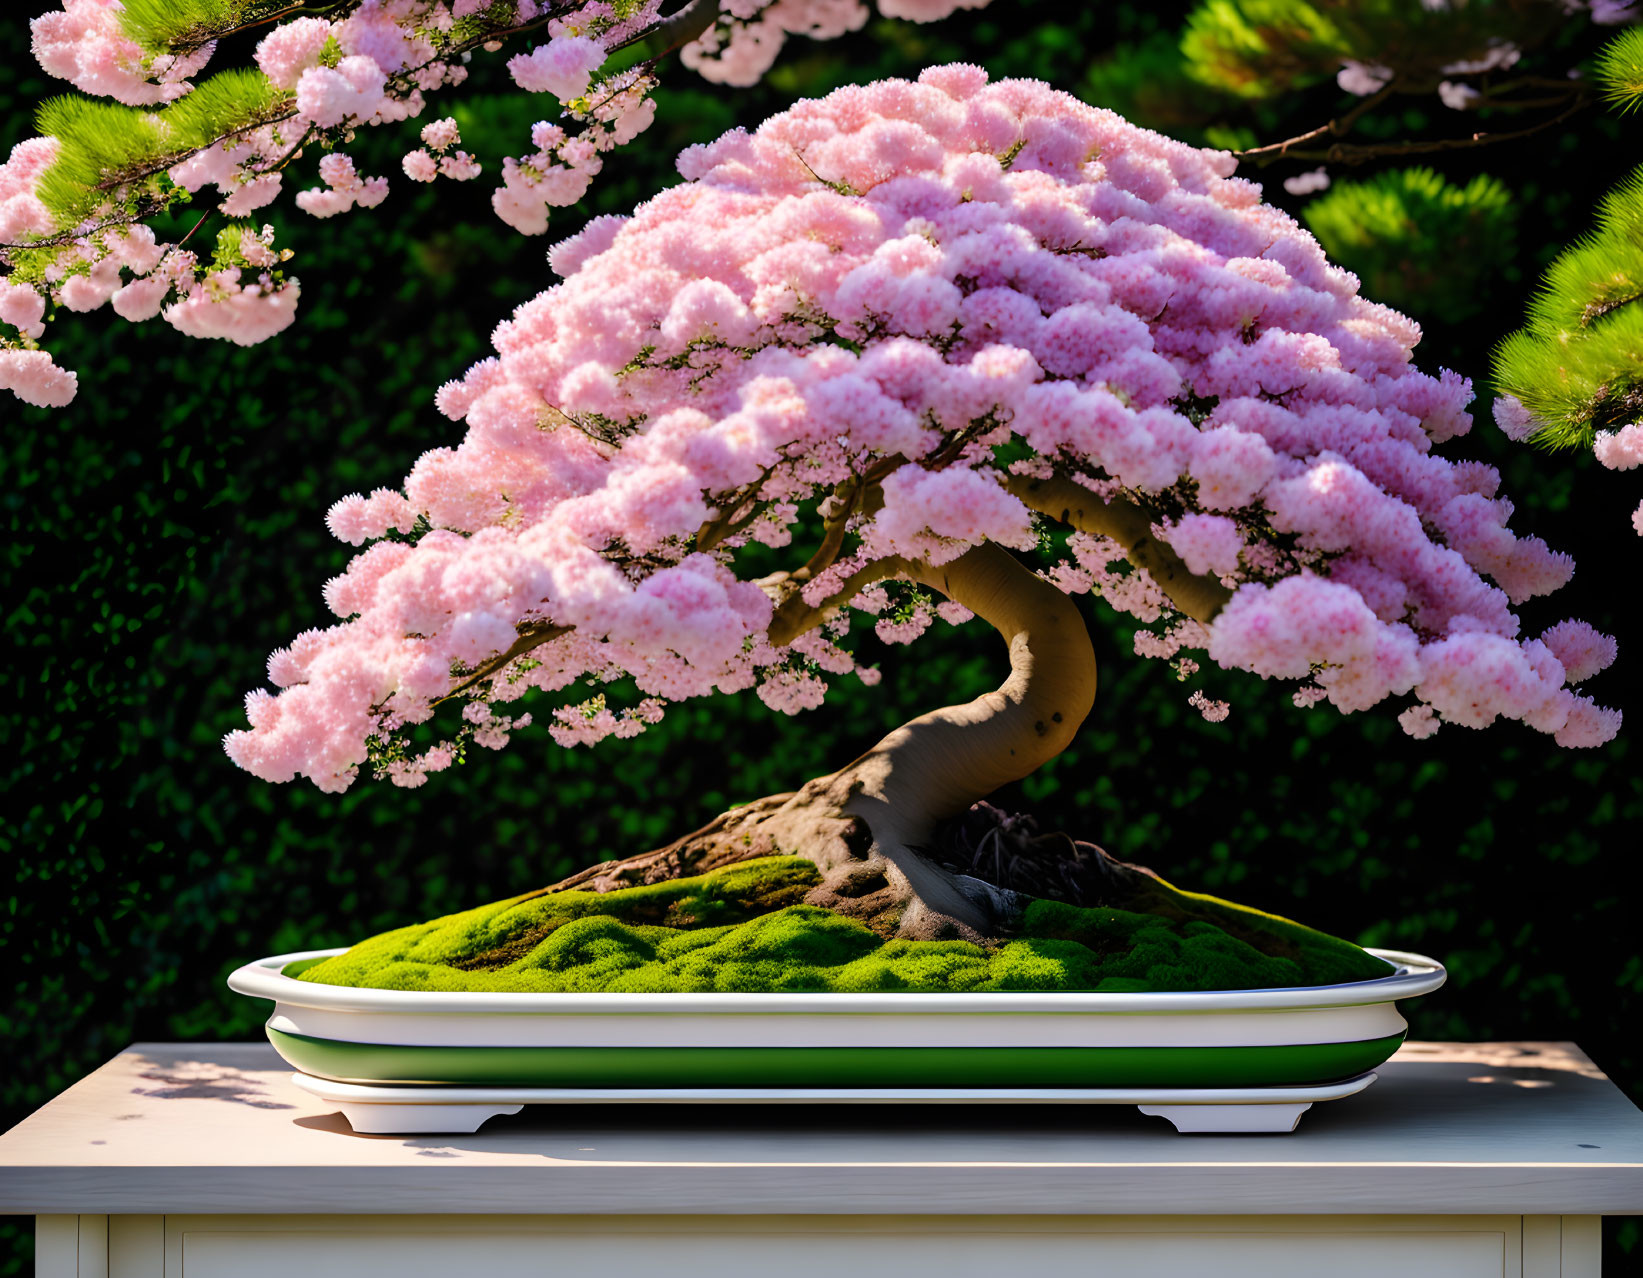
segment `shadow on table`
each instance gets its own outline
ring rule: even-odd
[[[1346,1133],[1397,1122],[1404,1130],[1420,1130],[1424,1136],[1472,1139],[1499,1121],[1502,1090],[1535,1095],[1607,1095],[1613,1091],[1612,1082],[1572,1044],[1465,1044],[1419,1043],[1406,1046],[1380,1071],[1378,1082],[1347,1105],[1318,1105],[1302,1119],[1301,1129],[1337,1138]],[[1571,1139],[1558,1141],[1573,1150],[1601,1149],[1604,1135],[1599,1125],[1590,1133],[1565,1132]],[[1520,1108],[1520,1116],[1532,1124],[1537,1107],[1529,1100]]]
[[[134,1095],[166,1100],[179,1099],[203,1099],[220,1100],[268,1110],[295,1109],[295,1105],[275,1099],[268,1093],[267,1078],[216,1062],[189,1059],[185,1056],[167,1057],[140,1053],[135,1056],[140,1069],[138,1077],[153,1086],[134,1086],[131,1090]]]

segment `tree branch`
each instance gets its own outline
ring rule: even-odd
[[[691,0],[679,10],[611,50],[645,44],[648,64],[699,37],[719,19],[719,0]],[[222,133],[200,147],[181,152],[136,171],[105,179],[90,189],[113,192],[166,171],[189,158],[233,138],[292,118],[299,113],[293,108]],[[503,40],[544,27],[560,10],[512,27],[499,28],[438,50],[430,62],[395,74],[394,83],[409,83],[416,72],[436,61],[448,61],[486,43]],[[134,217],[120,216],[87,229],[76,228],[52,237],[27,242],[0,244],[0,249],[46,248],[64,245],[95,231],[142,221],[160,210],[147,210]],[[257,20],[218,34],[214,39],[262,26],[297,12],[322,13],[349,6],[345,4],[313,5],[300,1]],[[308,134],[278,162],[257,171],[270,172],[283,167],[307,139]]]
[[[493,676],[519,656],[570,632],[573,627],[551,625],[544,623],[525,623],[516,642],[506,651],[484,662],[459,684],[443,696],[430,703],[437,706],[455,698],[475,685]]]
[[[908,462],[899,453],[882,459],[860,476],[842,482],[834,491],[834,497],[843,502],[841,508],[824,520],[824,536],[821,543],[808,561],[798,569],[771,575],[759,583],[779,599],[778,611],[782,607],[799,608],[792,601],[797,597],[799,587],[828,569],[836,561],[848,531],[849,520],[856,514],[871,516],[883,507],[883,496],[879,481]],[[806,623],[804,630],[822,622],[835,608]]]
[[[1292,148],[1300,144],[1326,135],[1340,137],[1348,133],[1363,116],[1385,101],[1394,91],[1394,82],[1390,81],[1377,92],[1367,97],[1338,120],[1332,119],[1320,127],[1281,142],[1231,153],[1238,159],[1261,159],[1263,163],[1285,157]]]
[[[104,180],[90,189],[101,191],[112,191],[151,176],[166,172],[171,168],[228,140],[295,117],[298,113],[294,106],[295,98],[288,99],[293,108],[281,114],[262,118],[223,133],[201,146],[188,150],[154,163],[148,167],[129,174]]]
[[[835,512],[824,519],[824,536],[817,549],[806,563],[789,575],[788,580],[799,585],[808,581],[831,566],[836,560],[848,530],[848,523],[856,508],[862,490],[859,481],[851,480],[839,485],[833,497],[842,503]]]
[[[689,0],[683,7],[647,30],[616,46],[611,51],[642,44],[646,56],[645,61],[655,61],[675,50],[698,39],[717,22],[720,15],[720,0]]]
[[[795,590],[777,607],[767,630],[768,641],[775,647],[784,646],[828,620],[867,586],[888,578],[907,575],[912,570],[912,562],[900,556],[892,556],[868,564],[849,577],[839,589],[816,606],[806,604],[800,591]]]
[[[1046,480],[1017,475],[1004,477],[1004,487],[1031,509],[1083,532],[1108,537],[1121,544],[1132,564],[1148,573],[1181,612],[1207,626],[1231,597],[1231,592],[1215,578],[1191,573],[1174,550],[1151,532],[1153,517],[1132,502],[1121,498],[1105,503],[1086,487],[1065,476],[1057,475]]]
[[[1335,144],[1326,150],[1292,151],[1264,156],[1255,151],[1232,153],[1239,158],[1253,158],[1263,164],[1279,158],[1353,165],[1380,158],[1443,152],[1481,147],[1524,138],[1556,126],[1593,103],[1591,94],[1580,94],[1564,111],[1526,128],[1500,133],[1477,132],[1467,137],[1361,145]],[[1288,146],[1314,133],[1278,146]],[[1262,147],[1259,151],[1273,151]]]
[[[759,477],[739,490],[721,506],[719,514],[704,522],[695,535],[696,550],[708,551],[749,523],[763,507],[756,507],[755,512],[743,521],[734,520],[735,513],[755,497],[783,459],[778,460],[762,470]]]

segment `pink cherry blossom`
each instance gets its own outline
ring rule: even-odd
[[[334,39],[334,28],[332,22],[316,17],[300,17],[274,29],[259,42],[255,56],[258,66],[273,84],[284,89],[295,89],[304,72],[319,66],[322,53],[328,43]]]
[[[1230,705],[1225,701],[1213,700],[1200,690],[1192,693],[1188,699],[1188,703],[1198,710],[1207,722],[1216,723],[1225,721],[1230,716]]]
[[[1344,62],[1336,77],[1339,87],[1345,92],[1362,97],[1378,92],[1392,77],[1392,71],[1384,66],[1348,60]]]
[[[424,126],[420,132],[420,137],[426,146],[437,151],[446,151],[460,142],[459,126],[453,117],[446,117]]]
[[[44,351],[0,348],[0,390],[7,390],[26,402],[41,407],[60,407],[73,400],[77,386],[77,375],[54,364],[50,355]]]
[[[481,173],[482,165],[465,151],[460,150],[442,158],[439,163],[439,174],[452,180],[459,181],[471,180]]]
[[[321,158],[318,172],[327,185],[303,191],[297,197],[298,206],[315,217],[324,218],[332,216],[356,206],[366,208],[375,207],[385,199],[388,191],[387,179],[380,177],[360,179],[351,158],[337,152]]]
[[[370,539],[382,537],[391,527],[402,533],[409,533],[415,524],[417,513],[404,496],[394,490],[377,489],[368,498],[357,495],[348,496],[333,504],[326,516],[327,527],[338,539],[356,546]]]
[[[1331,184],[1331,179],[1325,168],[1321,167],[1284,179],[1283,186],[1286,192],[1295,196],[1309,195],[1328,189]]]
[[[54,137],[30,138],[14,146],[6,162],[0,165],[0,242],[19,242],[33,236],[49,235],[56,227],[55,219],[34,191],[39,177],[56,158],[60,146]]]
[[[1496,398],[1493,407],[1493,416],[1496,423],[1509,439],[1516,441],[1525,440],[1539,429],[1539,424],[1520,401],[1514,396],[1507,395]]]
[[[515,83],[529,92],[549,93],[563,101],[574,99],[587,92],[592,74],[606,59],[604,44],[590,37],[565,35],[553,39],[529,53],[516,55],[508,63],[508,70]]]
[[[117,314],[130,322],[138,322],[152,318],[160,312],[171,289],[171,282],[166,278],[150,277],[131,281],[114,293],[111,300],[112,307]]]
[[[1417,325],[1357,296],[1356,283],[1219,155],[1174,143],[1033,81],[990,82],[977,67],[941,67],[909,82],[847,88],[682,154],[683,181],[623,218],[602,218],[550,254],[561,279],[496,327],[494,354],[439,391],[437,405],[466,435],[419,458],[402,486],[337,503],[332,531],[363,550],[325,593],[339,620],[270,665],[278,686],[227,748],[257,775],[343,789],[366,764],[409,783],[429,769],[372,759],[369,747],[435,715],[434,702],[458,689],[472,709],[463,729],[498,745],[524,722],[487,709],[535,693],[564,693],[547,719],[553,740],[575,746],[642,730],[639,707],[582,690],[628,677],[645,705],[749,688],[784,714],[811,707],[855,664],[845,623],[858,611],[887,642],[907,642],[964,613],[908,588],[846,583],[911,558],[940,565],[985,542],[1029,550],[1058,511],[1029,511],[1016,486],[1024,475],[1071,481],[1088,500],[1139,511],[1193,572],[1234,590],[1208,625],[1180,614],[1159,578],[1130,563],[1120,542],[1079,531],[1047,577],[1066,592],[1091,592],[1141,624],[1134,649],[1191,676],[1202,653],[1222,667],[1300,683],[1296,698],[1356,713],[1400,697],[1407,731],[1515,719],[1571,745],[1599,744],[1619,721],[1565,685],[1594,671],[1607,649],[1574,622],[1524,641],[1515,604],[1565,582],[1569,560],[1511,527],[1513,512],[1491,467],[1443,458],[1436,447],[1469,429],[1469,383],[1413,364]],[[602,155],[595,141],[544,120],[532,132],[537,154],[505,163],[497,211],[530,231],[582,188]],[[849,515],[838,557],[793,590],[742,578],[749,541],[811,553],[813,511]],[[778,645],[770,626],[781,597],[833,619]],[[1229,708],[1203,691],[1191,703],[1214,722]],[[872,474],[871,502],[855,509],[852,485]]]
[[[1441,726],[1431,705],[1420,704],[1409,708],[1398,715],[1399,723],[1408,735],[1417,739],[1424,739],[1435,734]]]
[[[183,59],[161,58],[146,68],[143,48],[124,34],[119,21],[121,0],[64,0],[63,9],[34,18],[31,23],[34,56],[43,69],[93,96],[108,96],[130,106],[144,106],[170,101],[191,91],[186,79],[202,69],[213,53],[209,43]]]
[[[432,182],[439,176],[439,163],[425,150],[419,148],[405,155],[402,160],[402,169],[407,177],[417,182]]]
[[[1232,519],[1220,515],[1190,514],[1184,516],[1164,533],[1165,538],[1181,557],[1190,572],[1225,577],[1236,572],[1244,541],[1243,533]]]
[[[301,285],[294,278],[279,285],[260,279],[242,285],[235,272],[225,270],[187,287],[182,298],[163,309],[164,319],[186,335],[204,338],[220,338],[244,346],[256,345],[289,326],[294,319]]]
[[[146,275],[158,268],[170,246],[159,242],[152,228],[139,225],[120,230],[106,232],[102,240],[110,255],[122,266],[139,276]]]
[[[27,337],[36,339],[44,333],[45,299],[35,289],[0,280],[0,321],[14,327]]]
[[[347,120],[368,121],[384,102],[386,79],[384,68],[371,58],[356,55],[341,59],[335,67],[313,66],[302,72],[296,84],[296,105],[304,116],[323,129],[333,127]]]
[[[82,312],[94,310],[106,303],[120,285],[119,262],[110,256],[99,262],[86,273],[73,275],[63,281],[57,290],[57,299],[67,310]]]
[[[1553,654],[1564,668],[1567,682],[1573,684],[1581,682],[1611,665],[1618,652],[1616,639],[1601,633],[1584,621],[1570,619],[1551,627],[1540,636],[1540,640]]]
[[[1599,462],[1606,467],[1619,470],[1628,470],[1643,464],[1643,423],[1632,423],[1615,432],[1599,431],[1595,435],[1594,452]]]

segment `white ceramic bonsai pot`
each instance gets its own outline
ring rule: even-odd
[[[492,994],[359,989],[306,982],[282,974],[293,963],[343,951],[293,953],[258,960],[233,972],[227,983],[239,993],[275,1001],[267,1036],[284,1059],[305,1075],[344,1084],[583,1089],[923,1088],[932,1089],[1271,1088],[1333,1083],[1366,1074],[1396,1051],[1408,1029],[1395,1001],[1436,991],[1447,976],[1441,964],[1417,954],[1372,949],[1396,968],[1384,977],[1340,985],[1208,992],[1110,993],[848,993]]]

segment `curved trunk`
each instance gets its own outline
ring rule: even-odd
[[[677,842],[643,855],[590,868],[546,891],[574,888],[599,891],[702,873],[737,861],[775,854],[800,855],[816,863],[823,877],[807,901],[859,919],[883,934],[927,938],[954,936],[986,942],[1009,930],[1024,901],[1020,895],[977,878],[953,873],[919,852],[933,843],[937,824],[958,815],[999,787],[1031,773],[1068,746],[1094,702],[1096,671],[1092,643],[1075,605],[1067,596],[998,547],[986,543],[941,566],[907,564],[905,575],[961,604],[994,627],[1007,644],[1011,672],[999,688],[967,703],[940,708],[905,723],[837,773],[811,781],[796,793],[768,797],[728,812]]]
[[[833,778],[849,790],[841,810],[866,822],[878,851],[907,878],[922,912],[942,917],[921,920],[919,908],[910,908],[900,930],[914,934],[939,929],[942,918],[959,922],[962,930],[989,933],[1018,908],[1012,894],[978,879],[948,874],[915,850],[932,842],[935,823],[959,814],[1004,784],[1027,776],[1069,745],[1093,704],[1097,679],[1093,648],[1075,604],[1062,591],[1027,569],[1004,549],[987,543],[940,567],[915,564],[909,576],[968,608],[995,628],[1007,643],[1011,673],[999,688],[969,702],[932,711],[899,727]]]

